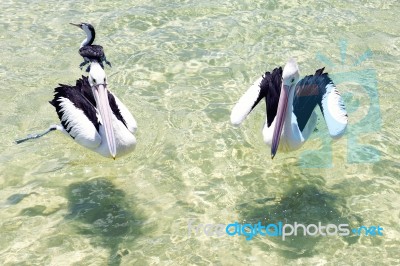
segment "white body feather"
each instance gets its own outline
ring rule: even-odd
[[[57,129],[73,137],[76,142],[84,147],[96,152],[105,157],[110,158],[111,157],[105,138],[105,134],[104,127],[100,124],[98,132],[96,128],[84,113],[83,111],[75,107],[73,103],[68,98],[61,97],[59,100],[63,112],[62,121],[68,122],[68,128],[57,127]],[[136,139],[134,135],[137,129],[137,125],[136,121],[123,103],[114,95],[116,103],[127,126],[125,126],[113,113],[112,118],[112,123],[115,136],[117,153],[118,157],[125,155],[133,151],[136,145]],[[101,122],[100,114],[96,113],[100,123]]]

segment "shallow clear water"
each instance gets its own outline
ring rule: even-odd
[[[399,1],[284,1],[193,1],[83,1],[6,1],[1,1],[0,44],[0,77],[2,81],[0,104],[1,163],[0,172],[0,265],[85,265],[212,264],[222,265],[243,264],[383,264],[400,265],[400,194],[399,101],[400,23],[398,19],[400,5]],[[273,161],[269,158],[269,148],[262,143],[261,129],[264,119],[264,103],[256,109],[239,129],[229,124],[230,109],[249,85],[264,72],[284,63],[291,57],[296,57],[302,74],[310,74],[324,65],[342,93],[349,112],[349,131],[341,140],[332,143],[320,115],[317,131],[301,150],[287,154],[279,153]],[[96,42],[104,46],[108,58],[114,66],[106,69],[111,89],[131,110],[138,122],[137,147],[134,153],[113,162],[81,147],[57,131],[37,140],[18,145],[12,141],[31,132],[40,132],[59,119],[48,101],[57,83],[72,83],[84,73],[77,68],[81,60],[76,50],[85,35],[68,22],[91,22],[97,30]],[[279,238],[258,236],[247,242],[244,236],[210,237],[193,231],[188,235],[189,218],[194,225],[257,221],[335,224],[346,223],[352,226],[382,226],[384,236],[289,237],[284,241]]]

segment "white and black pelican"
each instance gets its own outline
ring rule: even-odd
[[[125,105],[112,93],[108,89],[107,82],[107,78],[103,69],[98,62],[93,61],[90,68],[89,77],[82,76],[82,78],[77,80],[75,86],[64,85],[62,84],[54,90],[54,99],[50,102],[55,108],[62,125],[52,125],[45,133],[34,135],[30,135],[26,138],[15,141],[18,143],[31,139],[38,138],[51,131],[56,130],[62,131],[72,137],[77,143],[106,157],[115,159],[134,150],[136,143],[136,139],[134,135],[137,128],[137,123]]]
[[[348,119],[344,103],[336,87],[328,75],[329,74],[323,72],[324,68],[317,70],[315,74],[307,76],[299,81],[299,71],[298,66],[294,59],[290,59],[287,63],[282,71],[281,67],[273,69],[272,73],[267,72],[252,85],[239,100],[232,110],[230,118],[233,125],[240,125],[247,116],[260,101],[263,97],[266,102],[266,119],[262,133],[263,133],[264,142],[271,147],[271,158],[273,159],[277,152],[278,146],[283,152],[299,149],[309,137],[316,127],[317,116],[314,110],[318,104],[323,115],[329,131],[331,138],[340,138],[345,132]]]
[[[111,67],[111,63],[107,60],[102,46],[93,44],[95,37],[95,30],[93,26],[91,24],[87,23],[82,23],[78,24],[70,23],[72,25],[76,26],[80,28],[85,32],[87,36],[86,37],[81,44],[79,51],[79,53],[84,59],[84,63],[83,61],[80,65],[81,70],[83,66],[94,60],[97,61],[104,69],[103,61]],[[89,66],[86,70],[88,73],[90,69],[90,64]]]

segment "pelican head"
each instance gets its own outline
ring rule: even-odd
[[[293,93],[296,85],[299,80],[299,75],[300,77],[298,65],[294,59],[290,59],[286,64],[283,71],[282,76],[282,82],[279,101],[276,115],[275,120],[275,126],[272,140],[271,153],[271,158],[273,159],[278,149],[280,139],[284,123],[285,123],[286,115],[288,107],[288,104],[293,104],[288,102],[290,93]]]
[[[95,38],[95,32],[94,28],[91,24],[87,23],[79,23],[81,24],[69,23],[72,25],[76,26],[80,28],[85,32],[87,36],[85,40],[82,42],[81,47],[92,44]]]
[[[295,59],[291,58],[286,64],[283,70],[282,77],[282,84],[290,86],[291,84],[295,84],[298,82],[300,74],[299,73],[299,69]]]
[[[101,119],[101,123],[104,128],[105,136],[105,140],[107,143],[110,153],[111,157],[115,159],[116,155],[116,142],[114,134],[113,126],[112,121],[112,110],[111,110],[108,98],[107,82],[107,78],[105,73],[103,69],[98,62],[93,61],[91,64],[88,80],[91,87],[92,92],[96,102],[96,108],[98,109]]]

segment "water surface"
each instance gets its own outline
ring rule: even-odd
[[[84,265],[215,264],[219,265],[246,264],[362,264],[399,264],[400,173],[398,92],[400,51],[400,4],[396,1],[297,1],[166,1],[85,1],[2,1],[0,5],[2,20],[0,30],[0,77],[2,81],[0,104],[1,153],[0,158],[0,265]],[[320,115],[317,131],[301,150],[288,154],[279,153],[273,161],[269,157],[269,148],[263,144],[261,132],[264,119],[264,104],[256,108],[239,129],[229,124],[229,111],[251,83],[263,73],[285,63],[290,56],[297,59],[302,74],[311,74],[317,68],[326,67],[342,93],[349,112],[349,131],[341,140],[332,143]],[[58,83],[72,84],[84,73],[77,68],[81,60],[77,51],[85,35],[68,22],[91,22],[97,30],[96,42],[103,45],[113,68],[106,67],[110,88],[131,110],[138,122],[137,147],[134,153],[113,162],[79,146],[61,133],[56,132],[37,140],[18,145],[12,141],[31,132],[40,132],[59,119],[48,101]],[[284,241],[277,238],[257,236],[249,242],[242,236],[209,237],[204,234],[188,234],[189,218],[196,224],[269,221],[334,224],[347,223],[353,226],[382,226],[385,236],[317,237],[292,237]]]

